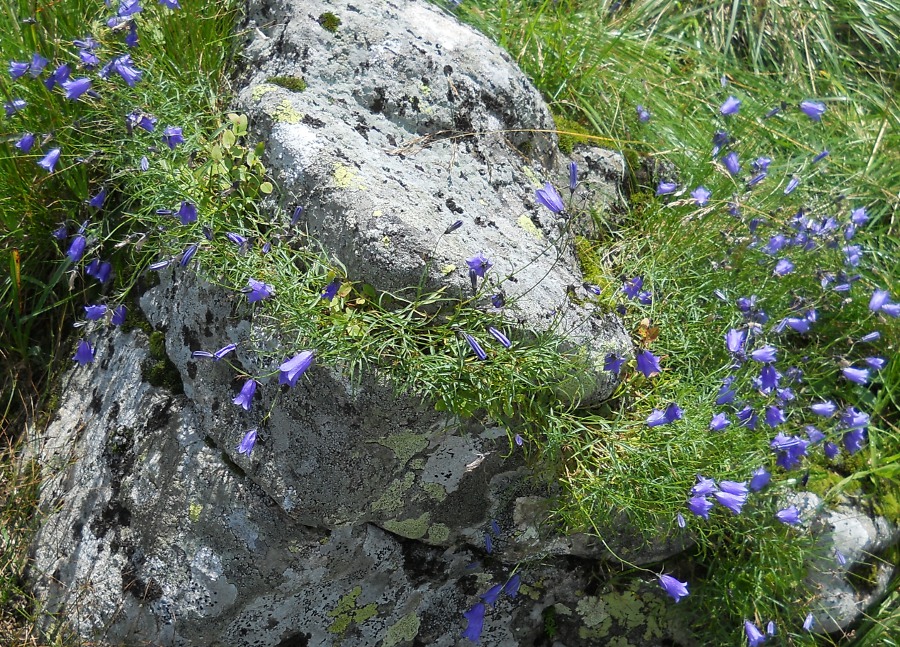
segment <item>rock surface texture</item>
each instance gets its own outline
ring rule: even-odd
[[[457,421],[369,376],[353,386],[338,372],[315,365],[294,389],[278,395],[274,376],[261,388],[253,407],[270,413],[251,456],[238,453],[238,441],[260,418],[231,404],[240,382],[233,367],[257,376],[271,372],[250,349],[259,343],[244,295],[212,286],[182,268],[169,268],[139,302],[146,325],[125,332],[91,324],[85,331],[97,348],[97,362],[71,370],[63,379],[59,412],[36,445],[46,478],[41,504],[47,516],[35,544],[33,580],[50,613],[60,611],[84,638],[115,645],[298,647],[302,645],[462,645],[463,612],[510,578],[520,561],[521,589],[489,603],[481,641],[491,645],[591,644],[611,635],[649,646],[678,636],[667,605],[651,579],[608,590],[591,583],[592,565],[609,554],[587,537],[561,537],[544,523],[551,491],[528,471],[503,430]],[[552,120],[540,97],[505,54],[484,38],[423,1],[345,3],[250,3],[251,35],[239,107],[251,115],[253,134],[268,144],[269,166],[291,201],[305,206],[306,227],[355,279],[395,293],[417,285],[470,297],[474,294],[465,260],[483,252],[495,265],[479,283],[479,301],[502,290],[523,336],[555,329],[582,351],[589,368],[565,392],[588,401],[608,395],[614,383],[596,365],[608,351],[630,355],[630,343],[617,318],[594,311],[585,296],[565,220],[535,203],[534,190],[547,179],[568,183],[567,161],[557,152]],[[580,197],[601,208],[617,203],[624,162],[616,154],[589,148],[580,152]],[[636,563],[677,553],[681,546],[664,542],[642,553],[643,543],[617,528],[606,544]],[[168,363],[168,391],[145,382],[148,364]],[[228,363],[192,357],[191,352],[238,344]],[[586,233],[593,223],[583,217],[571,227]],[[456,219],[465,224],[450,236],[440,235]]]
[[[534,191],[550,179],[558,188],[569,185],[567,162],[558,152],[553,120],[542,98],[505,52],[478,33],[426,2],[251,2],[249,17],[258,28],[246,51],[245,81],[238,95],[238,107],[250,116],[254,132],[268,143],[268,166],[276,171],[288,202],[305,206],[305,224],[310,234],[344,263],[350,276],[395,293],[423,283],[428,289],[446,288],[449,294],[473,295],[466,260],[480,253],[494,263],[478,290],[483,303],[500,291],[506,296],[509,316],[525,334],[554,329],[563,331],[573,347],[583,350],[588,367],[570,387],[589,401],[609,396],[615,380],[601,367],[608,352],[631,352],[628,339],[614,316],[595,311],[587,301],[572,246],[572,233],[591,231],[590,218],[576,218],[572,225],[536,202]],[[625,162],[619,154],[593,149],[581,154],[581,184],[575,197],[600,207],[618,202]],[[329,14],[340,18],[336,31],[323,28]],[[440,234],[458,219],[464,225],[449,237]],[[569,299],[566,290],[574,290],[582,299]]]

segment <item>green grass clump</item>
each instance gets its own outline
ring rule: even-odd
[[[318,21],[322,28],[334,34],[338,29],[342,21],[338,16],[330,12],[324,12],[319,16]]]
[[[301,77],[283,76],[277,76],[267,79],[267,82],[284,88],[294,92],[302,92],[306,90],[307,86],[306,80]]]

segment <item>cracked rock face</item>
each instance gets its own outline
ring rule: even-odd
[[[248,16],[256,26],[246,49],[237,107],[250,116],[254,135],[267,142],[268,167],[276,175],[289,203],[305,206],[304,223],[311,235],[346,266],[351,277],[396,294],[419,284],[467,297],[473,294],[466,260],[481,253],[494,264],[480,285],[479,302],[489,304],[489,296],[502,291],[509,304],[504,314],[526,335],[553,329],[563,332],[571,348],[580,350],[588,367],[567,386],[572,395],[590,403],[610,395],[615,379],[601,367],[608,352],[631,356],[630,343],[616,316],[597,310],[587,297],[572,246],[573,233],[590,234],[596,226],[588,215],[556,216],[535,201],[535,190],[550,180],[568,196],[568,161],[557,150],[553,120],[542,98],[504,51],[484,37],[427,2],[400,0],[393,2],[250,2]],[[580,184],[572,204],[603,206],[618,203],[625,162],[619,154],[592,149],[580,155]],[[322,27],[328,12],[341,20],[335,32]],[[465,224],[451,235],[441,235],[457,219]]]

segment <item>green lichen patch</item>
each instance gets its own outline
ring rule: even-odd
[[[331,12],[324,12],[318,17],[317,22],[321,25],[323,29],[332,33],[335,33],[342,22],[340,18]]]
[[[430,497],[438,502],[442,502],[447,497],[447,491],[445,487],[438,483],[423,483],[421,486]]]
[[[393,434],[376,442],[381,445],[387,447],[392,450],[400,463],[404,465],[416,454],[424,450],[428,445],[428,440],[427,436],[421,434],[405,433]]]
[[[400,644],[411,641],[415,638],[418,633],[420,626],[420,621],[415,613],[410,613],[404,616],[389,628],[382,643],[382,647],[393,647]]]
[[[377,615],[377,604],[371,603],[361,607],[357,605],[357,599],[362,593],[362,586],[357,586],[346,595],[340,598],[335,608],[328,612],[328,617],[336,618],[328,628],[328,632],[339,634],[344,634],[351,624],[360,624]]]
[[[395,514],[403,508],[404,494],[413,486],[415,479],[415,474],[411,472],[406,472],[402,478],[394,481],[387,487],[382,495],[377,501],[372,504],[372,510],[383,512],[389,514]]]
[[[449,527],[444,524],[438,523],[431,525],[428,531],[428,537],[432,542],[439,543],[445,542],[449,537]]]
[[[267,79],[267,83],[273,84],[293,92],[303,92],[308,88],[307,83],[303,77],[283,76],[276,76]]]
[[[188,515],[191,522],[196,523],[199,519],[203,509],[202,505],[196,502],[191,502],[189,505]]]
[[[385,521],[384,528],[390,532],[411,539],[420,539],[425,536],[428,529],[430,517],[430,513],[426,512],[419,517],[399,521],[393,520]]]

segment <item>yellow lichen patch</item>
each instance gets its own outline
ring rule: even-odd
[[[412,641],[418,633],[420,626],[420,621],[414,612],[404,616],[389,628],[382,643],[382,647],[393,647],[399,644]]]
[[[522,214],[517,221],[518,225],[525,231],[534,237],[539,240],[543,239],[543,235],[542,233],[526,214]]]
[[[261,84],[254,88],[251,95],[253,100],[257,101],[262,98],[266,94],[275,91],[278,89],[275,85],[267,84]]]
[[[399,521],[393,520],[385,521],[384,528],[390,532],[411,539],[420,539],[425,536],[428,529],[430,517],[430,513],[426,512],[419,517],[414,519],[408,519]]]
[[[357,606],[357,598],[362,594],[362,588],[358,585],[348,594],[340,598],[335,608],[328,612],[329,617],[335,618],[332,624],[328,627],[328,631],[337,634],[343,634],[349,627],[351,623],[360,624],[371,618],[377,614],[377,604],[373,603],[360,607]]]
[[[297,124],[302,122],[304,115],[295,109],[291,103],[285,98],[271,113],[271,115],[275,121],[280,123]]]
[[[199,519],[201,513],[203,509],[202,505],[196,502],[191,502],[189,506],[189,518],[191,522],[196,523]]]
[[[382,495],[377,501],[372,504],[372,510],[384,512],[388,514],[395,514],[402,508],[403,502],[403,496],[413,485],[415,478],[415,474],[411,472],[406,472],[402,479],[395,480],[387,487]]]
[[[365,186],[360,182],[356,173],[354,170],[340,163],[335,163],[333,177],[335,183],[338,188],[356,190],[365,190]]]
[[[422,487],[429,496],[439,502],[441,502],[447,497],[447,491],[445,487],[438,483],[423,483]]]
[[[449,275],[456,271],[457,266],[453,264],[446,264],[441,267],[441,274],[445,276]]]
[[[390,448],[394,453],[399,462],[405,465],[410,458],[426,448],[428,444],[428,440],[425,435],[406,433],[397,433],[376,441],[380,445]]]
[[[438,523],[431,525],[428,531],[428,538],[435,543],[444,543],[449,537],[449,528],[445,524]]]

